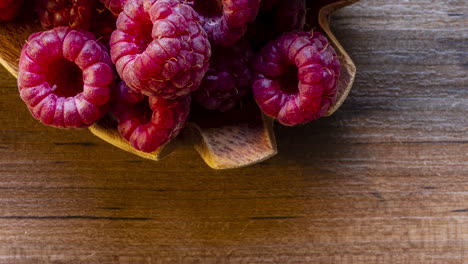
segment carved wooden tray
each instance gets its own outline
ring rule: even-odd
[[[125,140],[121,138],[116,128],[117,124],[110,118],[106,117],[89,128],[92,133],[111,144],[127,151],[145,158],[158,161],[168,155],[178,146],[183,144],[194,146],[201,156],[209,166],[215,169],[222,169],[237,168],[260,162],[275,155],[277,150],[273,128],[273,120],[261,114],[254,100],[244,102],[243,107],[229,113],[220,114],[198,109],[192,111],[190,121],[184,131],[174,140],[152,153],[145,153],[137,150],[130,146]],[[308,27],[319,27],[328,37],[339,55],[341,66],[341,73],[338,85],[338,96],[336,102],[327,114],[328,116],[334,113],[341,105],[346,98],[352,86],[354,80],[356,69],[353,62],[330,30],[329,23],[332,13],[343,7],[360,0],[316,0],[308,2]],[[0,23],[0,63],[13,75],[17,78],[18,62],[20,51],[25,41],[31,33],[43,30],[37,22],[18,22],[31,20],[25,19],[29,14],[24,15],[16,21],[5,23]]]

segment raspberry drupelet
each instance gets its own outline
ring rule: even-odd
[[[131,144],[135,149],[145,152],[153,152],[177,136],[184,127],[190,110],[190,96],[183,96],[179,97],[174,100],[168,100],[161,97],[150,96],[149,98],[138,93],[132,92],[124,82],[120,82],[118,91],[114,102],[111,109],[112,113],[116,118],[118,122],[118,129],[121,136]]]
[[[0,0],[0,22],[3,21],[8,21],[14,19],[19,13],[22,3],[23,5],[23,0]]]
[[[40,19],[41,25],[46,29],[51,29],[60,26],[67,26],[76,29],[89,30],[91,23],[95,4],[95,0],[36,0],[36,10]]]
[[[339,60],[335,51],[325,36],[318,32],[303,32],[299,33],[289,33],[267,44],[255,58],[252,65],[254,73],[253,93],[257,103],[265,114],[275,118],[281,123],[288,126],[309,122],[322,116],[328,111],[336,97],[337,85],[340,69]]]
[[[210,60],[210,65],[207,73],[204,78],[200,87],[193,95],[194,100],[204,107],[211,110],[218,110],[222,112],[230,110],[240,101],[242,97],[246,95],[251,86],[251,71],[249,65],[250,60],[253,56],[253,52],[248,42],[243,40],[228,48],[218,47],[213,48],[213,54]]]
[[[21,97],[34,117],[47,125],[62,128],[75,128],[88,127],[103,116],[107,112],[110,93],[110,88],[114,83],[115,78],[110,59],[105,47],[96,42],[92,34],[78,31],[65,27],[59,27],[48,31],[35,33],[31,35],[21,51],[18,75],[18,86]]]
[[[112,34],[110,43],[112,59],[122,80],[133,90],[149,96],[158,95],[168,99],[172,99],[190,93],[198,88],[207,69],[212,50],[206,34],[201,26],[197,21],[197,17],[194,10],[189,6],[181,3],[177,0],[135,0],[127,3],[117,19],[117,28]]]
[[[180,0],[181,2],[186,3],[193,7],[198,14],[204,29],[207,33],[209,38],[215,45],[230,46],[242,38],[246,31],[249,23],[253,22],[258,12],[260,4],[260,0]]]

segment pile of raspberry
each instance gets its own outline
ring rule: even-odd
[[[22,49],[19,63],[18,86],[21,97],[34,117],[47,125],[62,128],[79,128],[88,127],[106,116],[116,121],[120,135],[139,151],[152,152],[178,135],[189,118],[190,109],[196,104],[212,111],[227,112],[243,106],[240,102],[253,97],[261,110],[267,115],[288,126],[306,123],[323,116],[334,103],[340,71],[339,59],[328,39],[318,31],[305,31],[306,0],[103,0],[35,0],[35,11],[45,31],[32,34]],[[0,21],[13,20],[21,7],[21,1],[0,0]]]

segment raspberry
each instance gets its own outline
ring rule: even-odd
[[[179,97],[174,100],[169,100],[155,96],[147,97],[131,91],[126,84],[122,81],[119,85],[117,96],[112,108],[112,112],[118,121],[118,129],[120,134],[124,138],[135,148],[144,152],[153,152],[173,138],[175,138],[184,127],[190,110],[190,96],[183,96]]]
[[[92,0],[36,0],[36,7],[40,20],[41,24],[45,29],[49,29],[60,26],[66,26],[78,29],[88,30],[90,27],[95,2]]]
[[[100,1],[111,13],[115,15],[119,15],[122,11],[125,5],[128,0],[100,0]]]
[[[243,96],[245,96],[251,85],[251,72],[248,65],[253,53],[247,41],[242,41],[237,43],[233,46],[228,48],[216,47],[213,50],[213,54],[210,60],[210,64],[208,71],[203,80],[199,90],[196,91],[193,96],[196,101],[206,108],[212,110],[218,109],[223,112],[227,111],[233,108]]]
[[[109,100],[110,88],[114,80],[114,76],[109,56],[105,48],[96,42],[90,33],[84,33],[64,27],[59,27],[52,30],[36,33],[30,36],[21,52],[18,75],[18,86],[21,97],[34,117],[45,124],[61,128],[86,127],[102,117],[107,110],[107,105]]]
[[[97,40],[101,43],[109,50],[110,48],[109,41],[110,43],[110,38],[112,33],[115,29],[116,19],[112,13],[108,10],[104,8],[98,10],[94,16],[90,31],[94,34]]]
[[[289,33],[266,45],[253,61],[252,65],[255,78],[253,89],[255,99],[264,113],[277,119],[280,123],[290,126],[311,121],[324,115],[328,110],[336,98],[336,87],[340,69],[339,60],[335,51],[324,35],[318,32],[310,33],[302,32],[300,33]]]
[[[0,0],[0,21],[8,21],[14,19],[18,14],[21,6],[23,2],[23,0]]]
[[[233,45],[236,42],[245,34],[248,24],[252,22],[257,15],[260,5],[258,0],[180,0],[180,1],[188,4],[194,8],[198,13],[204,29],[207,33],[210,40],[216,45],[229,46]]]
[[[255,21],[249,26],[247,31],[245,35],[246,39],[248,39],[253,49],[256,53],[260,51],[268,42],[275,39],[281,35],[273,28],[274,22],[274,16],[273,12],[260,12]]]
[[[263,0],[261,5],[262,10],[257,17],[253,24],[249,26],[246,36],[250,41],[255,51],[260,50],[266,43],[279,37],[284,33],[304,29],[306,14],[306,4],[305,0],[290,0],[286,1],[270,0]]]
[[[289,0],[287,1],[278,1],[277,5],[275,9],[275,18],[276,30],[281,33],[288,32],[295,30],[300,30],[304,28],[306,16],[306,0]]]
[[[188,94],[198,88],[208,67],[208,62],[211,55],[211,48],[205,32],[196,20],[197,18],[194,10],[189,6],[181,3],[177,0],[135,0],[127,3],[123,11],[117,19],[117,30],[112,33],[111,40],[111,56],[121,77],[132,90],[137,91],[149,96],[159,95],[169,99]]]
[[[262,0],[260,4],[260,11],[271,11],[274,7],[277,4],[278,0]]]

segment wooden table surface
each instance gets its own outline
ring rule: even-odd
[[[397,0],[393,1],[363,0],[336,13],[332,24],[337,36],[355,61],[358,71],[354,87],[347,101],[335,115],[304,126],[292,128],[276,127],[280,155],[260,164],[239,170],[217,171],[208,168],[194,150],[184,147],[160,163],[144,160],[106,144],[85,130],[71,131],[48,128],[33,120],[17,93],[15,79],[0,69],[0,263],[130,263],[135,264],[174,263],[340,263],[443,264],[468,263],[468,3],[463,0]]]

